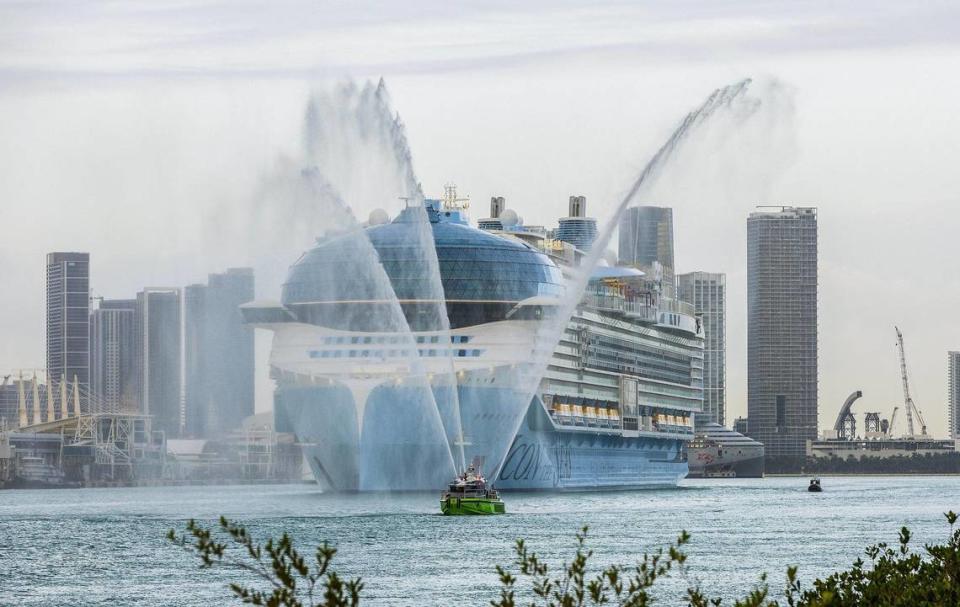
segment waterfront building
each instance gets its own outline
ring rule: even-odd
[[[817,323],[817,216],[815,208],[776,207],[776,210],[762,210],[752,213],[747,220],[748,251],[747,260],[748,302],[748,400],[749,436],[764,443],[767,458],[783,456],[801,458],[805,455],[807,441],[817,439],[818,394]]]
[[[704,337],[704,392],[703,413],[696,418],[725,425],[726,367],[725,347],[726,309],[725,274],[699,271],[678,275],[679,300],[693,304],[696,315],[702,319]]]
[[[919,438],[893,438],[880,432],[876,437],[862,438],[812,440],[807,442],[805,453],[808,457],[847,460],[852,457],[858,460],[950,454],[955,452],[955,441],[947,439]]]
[[[92,401],[107,411],[129,410],[134,411],[140,410],[140,398],[137,390],[136,347],[136,299],[109,300],[103,299],[90,316],[90,362],[91,366],[90,385]]]
[[[184,386],[185,432],[191,436],[208,438],[218,436],[237,427],[243,419],[254,414],[254,341],[253,330],[244,324],[239,306],[254,300],[254,277],[252,268],[232,268],[223,273],[209,275],[208,285],[197,284],[186,287],[184,291],[184,345],[185,367]]]
[[[586,216],[586,196],[569,196],[568,217],[559,219],[559,226],[556,230],[554,236],[557,240],[568,242],[583,251],[589,251],[597,236],[597,223],[595,218]]]
[[[960,439],[960,351],[950,351],[948,354],[948,413],[949,433],[950,437],[956,440]]]
[[[136,351],[137,385],[142,412],[153,417],[152,429],[165,432],[168,438],[181,436],[184,423],[181,402],[181,292],[178,288],[147,288],[136,295]]]
[[[664,293],[671,297],[675,290],[675,273],[672,207],[639,206],[626,209],[619,222],[618,231],[618,257],[620,265],[628,265],[642,270],[649,276],[660,280]]]
[[[53,252],[46,255],[46,355],[47,375],[50,386],[56,390],[63,379],[71,386],[76,379],[81,397],[81,408],[85,408],[89,389],[89,365],[90,258],[89,253],[79,252]]]

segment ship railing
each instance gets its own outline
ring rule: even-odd
[[[559,425],[567,427],[573,427],[592,428],[600,430],[617,430],[622,429],[620,418],[613,419],[591,418],[586,416],[566,415],[552,409],[550,413],[553,420]],[[682,425],[658,423],[647,424],[640,424],[634,429],[646,433],[673,435],[684,435],[693,437],[695,433],[692,427]]]
[[[572,415],[555,409],[551,409],[550,414],[553,420],[560,425],[565,426],[569,426],[588,427],[604,429],[620,429],[620,421],[619,417],[609,417],[582,415]]]
[[[658,308],[646,298],[630,298],[608,290],[597,290],[585,294],[581,302],[585,307],[607,312],[623,314],[639,320],[654,322],[658,319]]]
[[[666,312],[671,312],[681,314],[692,317],[696,315],[696,309],[693,304],[685,301],[664,297],[660,297],[660,310]]]
[[[688,434],[692,436],[694,435],[694,429],[688,426],[662,423],[655,423],[653,425],[653,431],[677,434]]]

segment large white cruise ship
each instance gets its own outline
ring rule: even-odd
[[[464,462],[478,461],[499,488],[511,490],[591,490],[674,485],[688,473],[683,445],[693,437],[694,417],[702,403],[703,334],[690,306],[661,296],[659,286],[635,268],[598,267],[570,319],[556,319],[566,288],[565,272],[583,252],[538,230],[487,222],[482,230],[469,225],[453,197],[445,203],[434,199],[407,208],[391,221],[322,238],[291,267],[280,303],[255,302],[242,308],[248,323],[275,331],[270,369],[276,382],[275,419],[277,430],[295,432],[319,484],[332,491],[423,489],[441,488]],[[433,245],[436,256],[422,254],[423,242]]]

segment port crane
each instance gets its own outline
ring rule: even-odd
[[[914,403],[910,394],[902,333],[896,326],[897,342],[904,396],[904,406],[907,422],[907,437],[915,437],[913,415],[915,414],[921,426],[921,436],[927,436],[927,430],[925,422],[919,410]],[[892,421],[891,423],[891,434],[892,432]]]

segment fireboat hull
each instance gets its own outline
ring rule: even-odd
[[[503,501],[498,499],[467,497],[444,496],[440,502],[441,512],[445,515],[484,515],[505,514],[505,507]]]

